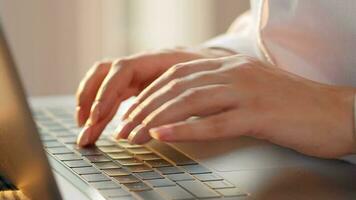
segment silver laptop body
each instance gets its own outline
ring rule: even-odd
[[[53,171],[61,175],[89,199],[225,199],[316,199],[356,199],[356,167],[344,161],[336,160],[324,160],[305,156],[290,150],[262,141],[249,138],[237,138],[233,140],[196,143],[166,144],[153,141],[144,146],[136,145],[131,145],[125,140],[115,141],[110,139],[106,134],[110,134],[117,124],[118,120],[108,126],[104,134],[95,146],[84,149],[76,147],[75,140],[78,130],[73,119],[74,97],[64,98],[57,97],[47,98],[35,98],[31,101],[32,105],[32,116],[2,32],[0,32],[0,167],[0,175],[8,179],[31,199],[61,199],[59,192],[48,164],[49,159]],[[66,188],[61,188],[62,193],[66,193]]]

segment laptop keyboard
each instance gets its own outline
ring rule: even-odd
[[[80,148],[75,144],[79,130],[73,119],[73,113],[72,109],[62,108],[49,108],[34,111],[34,115],[40,134],[45,149],[49,154],[62,163],[70,170],[88,184],[100,192],[105,198],[110,200],[123,199],[151,199],[155,200],[166,199],[176,200],[195,199],[248,199],[249,195],[242,191],[234,185],[202,165],[166,144],[159,144],[159,149],[152,146],[129,144],[128,140],[120,140],[116,141],[111,138],[104,138],[97,141],[95,146],[84,148]],[[113,131],[114,127],[111,123],[106,129],[105,132]]]
[[[0,177],[0,200],[29,200],[25,195],[12,184],[11,185],[10,181],[5,178],[1,176]]]

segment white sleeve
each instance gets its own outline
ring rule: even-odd
[[[256,38],[254,32],[254,27],[256,23],[253,16],[252,16],[250,10],[237,18],[226,33],[209,40],[202,45],[203,47],[216,48],[221,48],[229,50],[238,53],[240,53],[255,57],[258,57],[256,52],[255,43]]]

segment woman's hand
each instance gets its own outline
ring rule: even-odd
[[[81,126],[85,125],[83,130],[78,137],[78,145],[83,146],[93,144],[100,135],[102,131],[115,114],[121,102],[126,99],[137,94],[170,67],[178,63],[184,62],[197,59],[232,55],[232,52],[221,49],[197,49],[178,48],[138,54],[120,59],[114,62],[103,62],[95,64],[87,73],[81,82],[77,91],[77,111],[76,113],[78,125]]]
[[[331,86],[314,82],[300,77],[245,56],[239,55],[224,58],[199,60],[176,65],[168,70],[141,93],[136,102],[126,115],[125,125],[117,132],[117,138],[127,138],[134,143],[145,143],[153,137],[158,140],[169,142],[192,141],[200,141],[216,139],[225,139],[245,135],[267,140],[309,155],[329,158],[344,155],[351,152],[354,146],[353,135],[352,105],[354,92],[351,88]]]

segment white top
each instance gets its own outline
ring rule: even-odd
[[[251,0],[251,10],[247,13],[237,18],[227,34],[206,42],[206,46],[224,47],[238,52],[247,54],[270,62],[286,70],[312,80],[337,85],[341,85],[356,86],[356,23],[354,20],[356,16],[356,2],[353,0],[344,0],[342,1],[332,0]]]
[[[335,0],[251,0],[251,10],[237,18],[230,28],[228,33],[208,41],[204,45],[210,47],[221,47],[252,56],[264,60],[293,73],[312,80],[333,85],[344,85],[356,87],[356,4],[355,0],[345,0],[341,1]],[[356,164],[356,154],[346,159]]]

